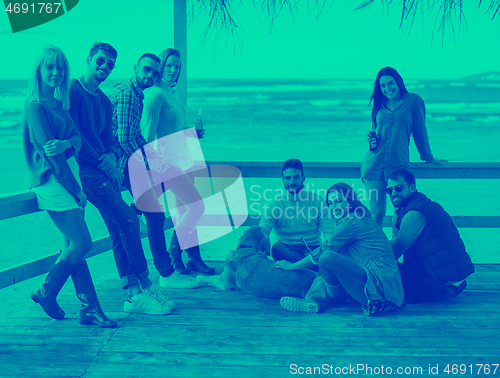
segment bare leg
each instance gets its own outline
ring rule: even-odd
[[[53,211],[47,211],[56,226],[69,241],[69,245],[64,247],[58,259],[47,275],[42,286],[31,294],[32,300],[40,304],[45,312],[51,317],[57,319],[62,319],[66,315],[57,303],[56,298],[60,290],[78,263],[92,247],[91,238],[84,220],[83,215],[79,209],[70,210],[57,212]]]
[[[179,219],[179,224],[181,231],[191,232],[194,228],[196,224],[203,214],[205,210],[205,207],[200,194],[196,188],[193,182],[188,175],[184,174],[178,183],[170,188],[172,192],[176,197],[185,207],[185,211]],[[183,213],[180,210],[179,214]]]
[[[66,211],[47,211],[53,222],[66,238],[68,242],[67,246],[64,247],[60,256],[63,260],[75,266],[79,261],[83,259],[92,246],[92,242],[90,234],[84,219],[83,214],[78,208]]]

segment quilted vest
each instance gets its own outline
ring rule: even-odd
[[[401,221],[405,214],[412,210],[420,211],[425,217],[426,223],[423,230],[411,248],[406,251],[403,256],[404,273],[406,274],[405,280],[411,287],[413,294],[418,296],[432,291],[437,288],[448,283],[460,281],[464,279],[474,272],[474,266],[456,227],[448,213],[437,203],[429,199],[422,193],[416,192],[408,204],[398,216],[395,226],[399,230]]]

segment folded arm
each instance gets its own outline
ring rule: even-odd
[[[401,222],[400,228],[395,237],[390,241],[396,260],[400,258],[415,242],[423,230],[426,224],[425,217],[422,213],[418,211],[413,210],[405,214]]]
[[[29,103],[26,108],[27,125],[29,130],[30,138],[37,152],[47,164],[50,168],[52,173],[59,183],[73,196],[77,197],[81,191],[81,188],[73,174],[69,166],[66,158],[64,154],[46,155],[44,147],[49,141],[56,139],[51,128],[44,106],[38,103]]]

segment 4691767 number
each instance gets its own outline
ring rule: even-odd
[[[490,374],[495,375],[500,364],[472,364],[468,365],[464,364],[447,364],[444,369],[444,373],[456,375],[461,374],[459,375],[470,374],[479,374],[488,375]]]
[[[58,13],[60,9],[62,3],[44,3],[41,2],[37,3],[8,3],[6,7],[6,12],[11,13],[19,14],[20,13],[40,13],[38,14],[45,13],[49,14],[52,13]]]

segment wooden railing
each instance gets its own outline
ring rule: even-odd
[[[438,166],[425,163],[412,163],[411,169],[417,179],[500,179],[500,163],[447,163],[442,166]],[[59,254],[55,254],[0,271],[0,289],[31,278],[47,272],[54,263]],[[0,196],[0,220],[31,214],[39,211],[34,193],[30,192],[22,192]],[[359,163],[317,163],[304,163],[304,169],[308,178],[321,178],[325,179],[342,178],[360,178],[360,172]],[[221,165],[235,166],[240,169],[243,178],[281,178],[281,162],[275,162],[211,161],[206,163],[210,166]],[[458,228],[500,228],[500,216],[451,216]],[[109,236],[93,242],[93,246],[86,257],[98,255],[111,249],[111,242]],[[242,226],[252,226],[259,224],[259,217],[254,215],[249,217]],[[391,226],[390,216],[386,216],[383,226]],[[173,228],[171,219],[167,218],[165,229]]]

